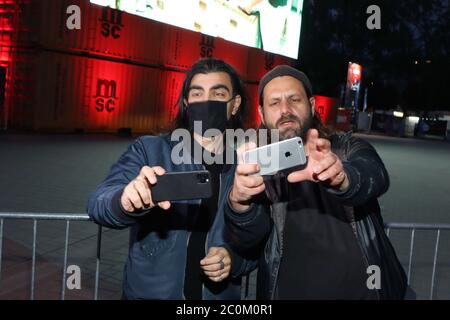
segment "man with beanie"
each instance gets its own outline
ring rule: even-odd
[[[259,86],[259,104],[262,126],[270,130],[278,130],[281,141],[298,136],[304,141],[308,160],[305,169],[292,172],[279,172],[272,176],[258,176],[258,164],[238,164],[225,209],[226,232],[230,245],[243,255],[260,254],[257,291],[257,297],[261,299],[403,299],[406,286],[405,274],[384,231],[377,198],[387,191],[389,184],[388,174],[382,161],[373,147],[368,143],[347,133],[343,135],[332,134],[324,127],[315,111],[315,104],[310,81],[304,73],[286,65],[281,65],[268,72],[261,80]]]

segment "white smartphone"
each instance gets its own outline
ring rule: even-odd
[[[260,170],[256,175],[273,175],[280,171],[294,168],[298,168],[300,169],[306,165],[307,160],[303,145],[302,139],[298,136],[293,138],[274,143],[247,151],[243,153],[243,161],[247,164],[257,164],[260,166]]]

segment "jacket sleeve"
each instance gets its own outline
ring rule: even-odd
[[[233,278],[238,278],[242,276],[247,274],[256,269],[257,265],[257,260],[255,256],[253,259],[243,257],[234,249],[227,242],[222,245],[228,251],[231,257],[232,262],[230,276]]]
[[[374,148],[367,142],[358,138],[350,137],[340,144],[335,152],[341,160],[345,171],[349,180],[349,187],[344,193],[330,188],[327,190],[332,193],[342,200],[347,205],[356,206],[361,205],[371,199],[379,197],[387,191],[390,183],[387,171],[381,159]]]
[[[272,225],[269,212],[270,212],[269,205],[263,202],[254,202],[246,212],[240,213],[233,210],[230,204],[227,195],[227,200],[224,208],[225,214],[225,231],[227,242],[235,249],[237,253],[251,260],[255,255],[259,254],[260,247],[264,244],[270,233]]]
[[[138,175],[142,167],[146,165],[146,159],[143,142],[138,138],[128,149],[111,168],[109,174],[105,179],[90,196],[88,201],[87,210],[90,217],[98,224],[111,228],[118,229],[122,229],[132,225],[137,221],[138,217],[145,215],[149,210],[136,213],[128,213],[121,207],[120,198],[126,185]]]

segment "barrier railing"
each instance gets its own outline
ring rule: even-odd
[[[70,224],[73,221],[91,221],[87,214],[44,213],[0,212],[0,280],[1,282],[2,262],[3,236],[4,219],[33,220],[33,226],[32,260],[31,273],[31,286],[30,299],[34,301],[35,285],[36,259],[36,242],[38,230],[38,220],[59,220],[66,221],[65,240],[64,247],[63,274],[61,290],[61,299],[65,300],[66,274],[69,242]],[[399,223],[391,222],[385,224],[385,229],[388,236],[390,236],[391,230],[411,230],[409,249],[409,256],[407,272],[408,284],[410,283],[412,262],[414,250],[415,236],[417,230],[427,230],[436,231],[431,279],[430,292],[429,297],[432,301],[434,292],[437,260],[439,253],[439,243],[442,231],[450,231],[450,224],[436,224],[414,223]],[[95,281],[94,296],[94,300],[98,300],[99,278],[100,272],[102,227],[98,225],[97,239]],[[244,282],[245,297],[249,297],[249,288],[251,280],[249,277],[245,277]]]
[[[439,250],[439,243],[442,230],[449,231],[450,229],[450,224],[438,224],[416,223],[399,223],[392,222],[388,223],[385,223],[386,234],[390,237],[390,230],[410,230],[411,232],[410,238],[408,267],[407,272],[408,285],[410,284],[411,274],[412,261],[413,257],[415,236],[417,230],[423,230],[436,231],[436,236],[435,240],[433,262],[431,278],[430,291],[429,299],[432,300],[433,298],[435,283],[436,267]]]
[[[69,241],[70,223],[72,221],[90,221],[89,215],[85,214],[46,213],[32,213],[10,212],[0,212],[0,279],[1,281],[2,261],[3,233],[4,220],[9,219],[32,220],[33,222],[32,262],[31,271],[31,281],[30,300],[34,300],[35,288],[36,258],[36,242],[38,230],[38,220],[59,220],[66,221],[64,252],[62,285],[61,292],[61,300],[65,300],[66,278],[67,262]],[[101,245],[102,227],[98,225],[97,239],[96,262],[94,300],[98,300],[99,276],[100,265]]]

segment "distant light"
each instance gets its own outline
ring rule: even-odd
[[[450,121],[450,115],[443,115],[439,117],[438,120],[445,121]]]
[[[371,85],[374,85],[374,82],[371,82]]]
[[[431,63],[431,60],[426,60],[426,63],[429,64]]]
[[[415,64],[416,64],[417,66],[418,62],[416,59],[414,63]]]
[[[415,116],[409,116],[408,118],[410,121],[417,122],[419,121],[419,117]]]
[[[401,117],[399,118],[403,117],[404,113],[403,112],[395,111],[393,113],[394,117]]]

